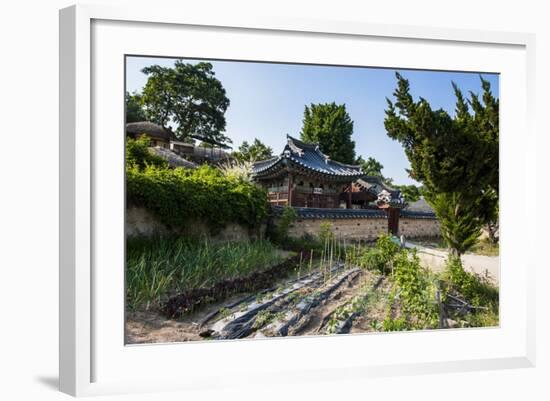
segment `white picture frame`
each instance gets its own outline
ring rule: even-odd
[[[104,6],[79,5],[60,10],[60,390],[74,396],[176,389],[195,389],[232,385],[237,376],[258,383],[304,380],[320,380],[440,372],[529,367],[535,364],[534,277],[536,260],[520,257],[531,245],[513,233],[520,230],[535,232],[536,208],[525,199],[513,199],[510,181],[515,183],[514,191],[536,191],[535,164],[535,134],[532,126],[534,106],[534,36],[529,34],[442,29],[408,26],[376,25],[358,22],[303,20],[263,17],[240,19],[187,14],[181,10],[165,10],[158,8],[115,8]],[[123,75],[121,54],[137,54],[197,57],[199,50],[173,51],[177,35],[192,35],[203,40],[201,47],[215,49],[216,41],[235,44],[215,51],[218,58],[246,59],[330,63],[332,59],[345,61],[347,44],[371,46],[375,57],[388,59],[369,62],[390,67],[465,70],[497,72],[502,74],[502,110],[501,175],[502,247],[501,326],[496,329],[345,336],[341,337],[136,346],[128,347],[120,340],[123,298],[123,266],[120,224],[123,188],[120,177],[123,137],[107,150],[100,130],[109,127],[122,127],[123,87],[118,87]],[[195,365],[170,376],[170,366],[183,355]],[[238,360],[231,370],[229,364],[207,370],[216,354],[220,358]],[[397,355],[385,359],[373,351],[392,344]],[[111,259],[117,267],[111,278],[102,269]],[[260,40],[273,50],[262,52],[243,43],[258,44]],[[292,368],[285,369],[284,356],[297,355]],[[116,190],[114,208],[104,208],[111,201],[108,188]],[[384,55],[383,48],[399,45],[402,51]],[[112,97],[105,82],[112,82],[119,95]],[[334,50],[329,54],[315,53],[321,45]],[[315,356],[320,346],[327,350],[324,359]],[[346,63],[365,65],[359,55]],[[262,363],[261,354],[272,357],[272,364]],[[162,46],[153,47],[160,37],[168,41]],[[452,342],[456,350],[445,349],[445,343]],[[433,60],[434,47],[442,60]],[[452,57],[465,54],[460,64]],[[274,56],[279,47],[288,53]],[[371,346],[370,358],[361,358]],[[512,167],[512,155],[519,162]],[[427,52],[425,59],[419,60],[423,51]],[[105,240],[115,245],[109,250]],[[512,214],[512,201],[518,210]],[[149,39],[140,36],[146,30]],[[110,73],[104,67],[109,65],[113,67]],[[105,115],[106,106],[113,112]]]

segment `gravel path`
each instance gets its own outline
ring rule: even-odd
[[[482,275],[487,275],[498,286],[500,279],[500,263],[499,256],[488,256],[472,254],[469,253],[462,256],[462,262],[465,269]],[[432,248],[413,243],[414,242],[407,242],[404,246],[410,249],[416,248],[421,261],[428,267],[434,271],[442,271],[444,268],[448,253],[444,250]]]

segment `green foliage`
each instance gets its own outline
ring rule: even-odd
[[[478,255],[491,256],[499,256],[499,242],[495,243],[488,238],[485,239],[481,240],[470,250],[474,253]]]
[[[402,331],[409,330],[410,326],[405,317],[395,318],[395,319],[388,315],[384,320],[382,324],[382,327],[383,331]]]
[[[211,63],[201,62],[194,65],[177,60],[173,67],[164,67],[157,65],[152,65],[145,68],[141,71],[149,77],[143,91],[141,100],[145,108],[147,119],[167,128],[170,123],[176,125],[175,132],[176,136],[182,140],[193,138],[212,144],[223,146],[232,141],[222,133],[226,126],[225,114],[230,102],[226,96],[226,92],[221,82],[216,78]]]
[[[360,165],[362,170],[365,175],[383,178],[382,169],[385,167],[381,163],[372,157],[367,157],[369,158],[365,161],[360,155],[355,162]]]
[[[426,270],[421,267],[419,259],[415,252],[410,252],[405,249],[396,254],[394,262],[394,273],[393,277],[400,303],[405,316],[417,327],[421,328],[432,327],[437,321],[439,316],[437,308],[434,302],[436,289],[434,285],[430,280]]]
[[[478,213],[477,204],[473,199],[471,202],[462,199],[466,196],[459,192],[450,192],[446,193],[432,194],[429,200],[429,202],[434,209],[439,219],[441,234],[448,246],[455,255],[461,255],[471,248],[476,244],[481,233],[482,222],[479,217]]]
[[[466,101],[457,86],[453,83],[456,99],[456,115],[452,118],[444,109],[434,110],[424,98],[415,101],[410,93],[409,81],[397,73],[397,87],[394,93],[395,103],[389,100],[384,124],[389,137],[398,141],[402,144],[411,165],[410,176],[424,185],[426,201],[432,204],[439,220],[450,227],[444,235],[448,239],[452,239],[448,245],[458,254],[472,246],[471,235],[485,222],[494,218],[494,211],[498,204],[498,119],[499,101],[492,95],[489,82],[481,78],[481,84],[483,91],[482,102],[476,94],[470,93],[470,100]],[[463,226],[468,230],[464,232],[457,231]],[[443,220],[453,220],[446,223]]]
[[[392,269],[395,256],[399,251],[400,247],[389,233],[379,236],[376,242],[376,246],[371,248],[362,248],[359,253],[358,262],[359,266],[378,271],[382,273],[389,273]]]
[[[219,228],[230,222],[234,222],[251,227],[257,227],[266,219],[268,212],[268,203],[265,191],[248,182],[233,178],[225,177],[219,169],[205,165],[197,169],[185,169],[181,168],[169,169],[149,165],[142,169],[136,165],[127,167],[126,177],[127,195],[128,202],[143,206],[156,215],[163,223],[173,227],[184,227],[195,218],[204,221],[213,229]]]
[[[304,142],[319,144],[320,150],[327,155],[333,160],[344,163],[351,164],[355,162],[355,142],[351,139],[353,132],[353,122],[346,110],[345,105],[338,105],[334,102],[325,104],[313,104],[305,107],[303,125],[301,132],[301,138]]]
[[[396,189],[400,190],[405,200],[410,203],[415,202],[419,200],[421,196],[421,192],[419,187],[416,186],[411,184],[412,185],[394,185],[393,187]]]
[[[319,242],[323,244],[325,244],[329,241],[333,240],[335,236],[332,230],[333,227],[331,223],[325,221],[320,223],[319,234]]]
[[[125,96],[126,112],[126,123],[146,121],[146,115],[144,110],[142,106],[142,101],[141,96],[137,93],[132,93],[126,92]]]
[[[496,307],[499,300],[499,290],[487,281],[474,274],[464,270],[460,258],[456,257],[450,256],[447,262],[446,269],[444,273],[444,278],[450,282],[452,288],[457,291],[471,303],[476,306],[485,306]]]
[[[395,255],[399,252],[400,248],[399,244],[395,241],[393,236],[391,234],[379,235],[375,245],[380,252],[382,259],[386,265],[390,263],[394,259]]]
[[[256,137],[251,145],[246,140],[239,146],[238,151],[233,152],[232,154],[237,160],[242,161],[253,162],[261,160],[267,159],[273,156],[273,152],[272,148],[267,146],[258,139]]]
[[[257,271],[266,270],[278,263],[282,262],[283,257],[269,241],[240,242],[229,242],[221,244],[213,244],[206,240],[202,241],[181,238],[128,239],[127,244],[126,276],[128,304],[132,309],[157,303],[171,291],[181,292],[197,288],[206,288],[224,280],[245,277]]]
[[[141,135],[138,139],[126,138],[126,166],[135,167],[138,169],[142,169],[148,166],[155,166],[161,168],[168,168],[168,163],[162,158],[154,154],[149,150],[150,140],[146,135]]]
[[[255,329],[258,329],[266,325],[267,325],[281,317],[281,314],[278,314],[268,310],[261,310],[257,315],[254,322],[252,327]]]
[[[287,242],[288,237],[288,233],[290,226],[297,218],[297,214],[296,210],[292,207],[284,207],[281,215],[279,219],[278,225],[276,231],[276,240],[281,243]]]

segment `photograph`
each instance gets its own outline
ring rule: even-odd
[[[396,66],[380,67],[125,55],[125,149],[125,345],[306,336],[377,334],[400,331],[455,330],[499,327],[499,73],[407,69]]]

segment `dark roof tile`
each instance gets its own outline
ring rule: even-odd
[[[270,174],[280,168],[282,164],[289,163],[313,172],[335,177],[344,177],[354,179],[360,177],[362,173],[360,166],[346,164],[331,160],[330,158],[322,153],[317,145],[305,143],[297,139],[287,136],[287,143],[281,155],[264,160],[256,162],[253,167],[253,175],[259,177]]]

